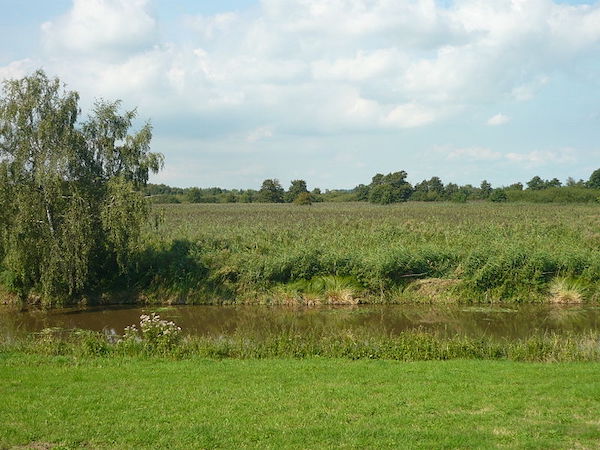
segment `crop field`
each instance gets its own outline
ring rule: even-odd
[[[137,266],[131,270],[131,282],[150,301],[201,303],[236,302],[308,304],[329,303],[432,301],[495,302],[542,302],[573,303],[600,300],[600,205],[496,204],[478,202],[463,204],[409,202],[390,206],[379,206],[362,203],[325,203],[302,206],[283,204],[201,204],[155,205],[153,217],[145,235],[145,245]]]

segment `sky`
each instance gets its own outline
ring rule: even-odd
[[[310,188],[347,188],[369,183],[373,174],[405,170],[413,183],[438,175],[445,182],[478,185],[484,178],[496,186],[528,181],[532,176],[585,179],[600,166],[600,1],[502,0],[115,0],[0,0],[0,79],[22,78],[40,67],[80,93],[84,116],[96,99],[121,99],[125,109],[137,108],[140,120],[150,120],[154,128],[152,149],[165,155],[165,168],[150,181],[184,187],[258,188],[265,178],[278,178],[285,187],[293,179],[305,179]]]

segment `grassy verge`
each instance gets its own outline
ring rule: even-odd
[[[50,356],[62,356],[78,358],[95,357],[163,357],[177,359],[201,358],[230,359],[310,358],[315,357],[357,359],[379,359],[407,361],[465,359],[504,360],[538,362],[600,362],[600,337],[597,333],[575,334],[541,334],[522,339],[500,339],[487,336],[476,337],[460,336],[441,336],[419,331],[408,331],[395,336],[376,334],[358,334],[342,331],[327,333],[297,333],[291,330],[265,335],[259,333],[212,337],[178,337],[171,333],[165,334],[156,328],[145,335],[137,335],[120,339],[100,333],[82,330],[70,331],[48,329],[37,335],[14,341],[0,342],[0,352]]]
[[[391,361],[305,360],[202,360],[173,361],[141,358],[80,359],[0,354],[0,447],[27,445],[37,448],[49,448],[53,446],[99,448],[210,448],[223,447],[280,448],[350,447],[436,448],[475,447],[596,448],[600,440],[600,383],[597,376],[600,365],[595,363],[544,364],[468,361],[403,363]]]

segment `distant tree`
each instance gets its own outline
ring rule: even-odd
[[[533,190],[541,190],[546,188],[546,183],[542,178],[538,176],[534,176],[531,180],[527,182],[527,185],[528,189]]]
[[[445,189],[443,183],[439,177],[432,177],[431,179],[423,181],[415,185],[414,190],[411,196],[411,200],[418,201],[436,201],[443,200],[445,196]]]
[[[491,195],[492,191],[492,186],[487,180],[483,180],[480,185],[480,188],[481,198],[486,199]]]
[[[378,174],[373,177],[372,183],[369,187],[369,201],[373,203],[386,204],[406,201],[410,196],[412,192],[412,186],[406,181],[407,173],[404,171],[400,171],[387,174],[387,175]]]
[[[223,201],[226,203],[235,203],[237,202],[237,198],[234,192],[230,191],[227,191],[223,196]]]
[[[562,185],[561,181],[557,178],[554,178],[546,182],[546,188],[555,187],[561,187]]]
[[[600,189],[600,169],[596,169],[591,175],[587,183],[586,182],[587,187],[594,189]]]
[[[512,184],[506,189],[511,190],[522,191],[523,189],[523,184],[519,182]]]
[[[444,190],[444,185],[440,178],[436,176],[433,176],[429,181],[429,191],[434,192],[440,196],[440,197],[443,196]]]
[[[452,202],[459,203],[466,203],[468,199],[468,193],[464,190],[459,190],[451,195],[450,199]]]
[[[252,203],[256,201],[257,199],[258,193],[254,190],[250,190],[250,189],[242,192],[240,196],[240,202],[243,203]]]
[[[301,192],[293,201],[294,204],[299,205],[311,205],[312,203],[312,198],[310,193],[308,192]]]
[[[185,193],[185,197],[188,202],[193,203],[202,203],[204,200],[203,196],[202,191],[200,188],[196,187],[191,187],[193,188],[188,188]]]
[[[503,189],[498,188],[493,190],[488,199],[492,202],[506,202],[508,199],[506,191]]]
[[[380,173],[377,173],[376,175],[372,177],[372,179],[371,186],[382,184],[384,177],[384,175]]]
[[[453,183],[449,183],[445,186],[444,191],[444,196],[446,199],[450,199],[455,194],[459,192],[459,187],[457,184]]]
[[[395,189],[389,184],[378,184],[373,187],[370,191],[369,200],[371,203],[384,204],[388,204],[395,203],[401,201],[396,194]]]
[[[323,202],[323,196],[320,188],[316,187],[311,191],[311,202],[315,203],[318,202]]]
[[[303,180],[292,180],[288,191],[285,195],[285,200],[288,202],[293,202],[296,198],[296,197],[302,193],[308,193],[306,182]]]
[[[280,182],[276,179],[267,179],[263,181],[260,191],[258,193],[258,201],[266,203],[282,203],[284,200],[284,190],[281,186]]]
[[[361,184],[354,188],[354,192],[356,196],[356,200],[361,201],[368,201],[369,199],[369,193],[370,189],[368,185]]]

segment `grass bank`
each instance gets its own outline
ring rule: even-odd
[[[40,333],[17,339],[4,338],[0,343],[0,352],[75,358],[162,357],[172,359],[209,358],[213,359],[330,358],[358,360],[363,359],[379,359],[407,361],[466,359],[541,362],[600,362],[600,334],[592,332],[577,334],[558,334],[554,333],[536,334],[522,339],[494,338],[489,336],[473,337],[456,335],[443,336],[421,331],[407,331],[394,336],[374,333],[354,333],[342,330],[327,333],[310,331],[299,333],[291,329],[264,335],[258,331],[253,334],[244,333],[227,336],[183,336],[174,328],[155,326],[147,329],[144,333],[137,332],[121,337],[83,330],[47,329]]]
[[[20,446],[78,448],[215,448],[219,447],[282,448],[348,447],[413,448],[465,448],[501,446],[539,448],[596,448],[600,439],[600,383],[597,376],[600,367],[598,363],[540,364],[470,361],[434,362],[355,361],[314,359],[220,360],[195,359],[180,361],[146,358],[76,359],[0,353],[0,447]]]
[[[147,256],[141,266],[147,277],[139,286],[146,290],[148,299],[196,302],[220,301],[311,304],[330,303],[422,301],[505,302],[595,302],[600,300],[600,205],[493,204],[487,203],[450,204],[410,203],[381,206],[362,203],[322,204],[307,206],[263,204],[203,205],[165,205],[155,207],[165,220],[147,236]]]
[[[364,203],[324,203],[307,206],[284,204],[196,204],[154,205],[156,216],[147,227],[142,248],[126,276],[116,279],[107,279],[102,292],[90,294],[89,301],[110,303],[116,299],[158,303],[247,303],[332,304],[392,302],[599,302],[600,296],[600,205],[574,205],[517,203],[497,204],[478,202],[463,204],[410,202],[382,207]],[[0,284],[10,284],[10,274],[2,272]]]

